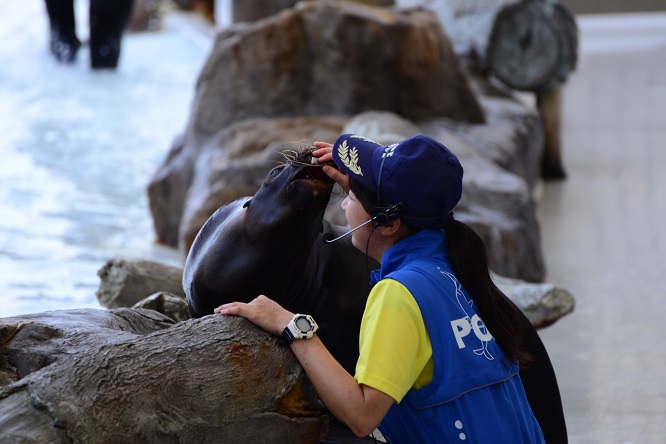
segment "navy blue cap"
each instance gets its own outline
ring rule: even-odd
[[[384,146],[365,137],[352,134],[344,134],[338,138],[333,147],[333,158],[336,165],[344,172],[370,190],[378,194],[380,202],[387,205],[403,203],[398,214],[408,226],[414,229],[437,228],[444,228],[450,219],[450,214],[461,198],[462,188],[463,169],[457,157],[442,144],[431,137],[420,135],[409,138],[396,144]]]

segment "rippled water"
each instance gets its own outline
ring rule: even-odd
[[[177,263],[176,251],[155,245],[146,194],[146,186],[174,138],[186,125],[196,78],[208,52],[208,40],[178,18],[167,19],[163,31],[125,35],[119,69],[115,71],[93,71],[88,68],[87,48],[83,47],[75,64],[67,66],[56,64],[47,52],[46,23],[43,0],[0,0],[0,175],[0,317],[54,309],[98,307],[95,292],[99,286],[98,269],[111,257],[134,257]],[[80,23],[80,38],[86,39],[85,25]]]

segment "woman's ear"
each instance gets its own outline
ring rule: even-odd
[[[402,221],[400,217],[394,219],[389,221],[385,224],[378,227],[382,235],[386,237],[395,237],[400,240],[410,234],[409,230],[405,224]]]

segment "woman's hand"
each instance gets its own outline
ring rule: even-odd
[[[333,145],[326,142],[315,141],[313,144],[317,149],[312,152],[313,156],[318,158],[319,163],[333,162],[333,157],[332,155]],[[329,165],[324,165],[323,168],[324,173],[341,186],[341,187],[345,193],[349,193],[349,180],[348,176],[337,169]]]
[[[276,302],[263,295],[260,295],[249,303],[234,302],[221,305],[213,311],[218,314],[240,316],[245,318],[266,331],[280,337],[284,329],[294,316],[294,314],[283,308]]]
[[[332,162],[333,160],[332,153],[333,145],[326,142],[316,141],[312,143],[317,149],[312,152],[313,156],[318,158],[320,164],[321,163]]]

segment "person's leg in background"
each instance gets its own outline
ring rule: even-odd
[[[90,30],[90,56],[92,68],[116,68],[118,63],[121,47],[121,40],[129,19],[132,8],[133,0],[90,0],[90,14],[89,18]]]
[[[79,40],[76,35],[76,30],[74,8],[74,0],[45,0],[49,20],[50,30],[50,51],[59,62],[67,63],[71,63],[75,60],[77,52],[81,45]]]

